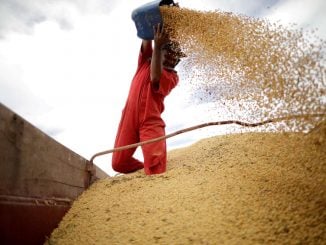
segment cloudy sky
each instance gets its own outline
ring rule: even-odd
[[[0,0],[0,102],[61,143],[87,159],[98,152],[112,148],[121,113],[129,89],[129,85],[135,71],[140,42],[136,35],[136,30],[131,18],[132,10],[149,1],[137,0],[94,0],[90,1],[82,0]],[[326,1],[322,0],[213,0],[179,0],[180,6],[206,11],[218,9],[224,11],[234,12],[281,22],[285,24],[293,22],[304,28],[318,28],[318,35],[326,39]],[[204,111],[211,105],[191,105],[186,84],[181,78],[180,84],[166,100],[166,110],[163,115],[167,125],[166,132],[170,133],[196,124],[219,119],[213,118]],[[177,136],[168,140],[168,149],[186,145],[212,134],[212,130],[202,130]],[[110,161],[111,155],[94,160],[101,168],[111,174]],[[223,128],[214,128],[213,134],[223,133]],[[140,151],[136,155],[141,156]]]

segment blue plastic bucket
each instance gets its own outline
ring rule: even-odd
[[[142,39],[149,40],[155,39],[154,38],[154,33],[153,26],[155,26],[160,23],[162,24],[162,20],[159,7],[161,0],[150,2],[139,7],[132,11],[132,19],[135,23],[137,31],[137,36]]]

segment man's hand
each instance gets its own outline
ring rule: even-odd
[[[169,42],[169,37],[165,31],[163,25],[158,24],[158,25],[153,27],[154,29],[154,47],[152,55],[151,64],[151,75],[150,73],[151,80],[154,90],[158,90],[160,85],[159,84],[159,83],[163,68],[163,49],[165,45]]]
[[[162,49],[170,40],[169,41],[169,37],[164,28],[164,25],[159,23],[159,24],[156,25],[158,26],[154,26],[154,43],[155,47],[154,48]]]

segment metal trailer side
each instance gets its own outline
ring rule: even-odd
[[[0,102],[0,244],[43,244],[46,239],[57,226],[62,218],[69,209],[73,201],[90,185],[90,181],[100,178],[105,178],[109,176],[95,165],[93,170],[89,170],[89,161],[59,143],[44,133],[2,104]]]

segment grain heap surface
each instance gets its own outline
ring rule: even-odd
[[[189,147],[170,152],[168,170],[164,175],[147,176],[141,171],[128,175],[110,178],[96,182],[75,201],[73,205],[58,227],[52,234],[47,244],[199,244],[324,244],[326,237],[326,122],[308,134],[298,133],[252,133],[213,137],[201,141]]]
[[[189,9],[163,6],[161,10],[163,21],[170,34],[171,38],[179,42],[183,50],[189,56],[182,62],[181,77],[183,82],[187,81],[192,85],[195,99],[200,102],[216,102],[216,107],[211,113],[218,113],[223,106],[223,114],[232,115],[232,118],[241,120],[256,121],[296,114],[305,114],[326,113],[326,70],[325,41],[318,37],[314,30],[306,30],[298,29],[296,25],[286,26],[264,20],[237,14],[218,11],[198,11]],[[285,129],[300,130],[308,130],[322,119],[309,118],[304,121],[288,121]]]

